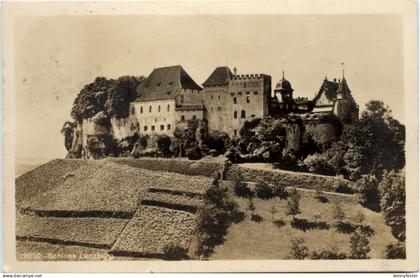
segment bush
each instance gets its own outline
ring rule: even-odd
[[[351,234],[350,239],[350,246],[351,250],[350,257],[352,259],[369,259],[368,254],[370,252],[369,241],[367,236],[361,229],[357,229]]]
[[[315,154],[307,156],[304,160],[303,163],[309,172],[313,173],[329,175],[335,175],[336,173],[335,171],[330,164],[328,158],[325,154],[321,153],[323,154]]]
[[[194,253],[200,257],[209,257],[213,251],[214,247],[222,243],[227,232],[228,227],[235,219],[238,214],[238,205],[229,198],[228,189],[220,186],[212,185],[206,192],[204,196],[204,206],[199,209],[197,214],[198,218],[197,223],[197,248]]]
[[[288,195],[288,191],[287,193],[286,186],[282,183],[276,183],[274,186],[273,192],[274,196],[276,196],[282,199],[286,198]]]
[[[405,174],[392,171],[385,173],[381,182],[379,186],[380,196],[380,204],[385,220],[386,224],[390,226],[392,233],[397,239],[401,241],[405,241],[406,232],[405,207],[406,202],[405,201],[406,197],[405,186]]]
[[[385,252],[385,257],[388,259],[406,259],[406,250],[405,243],[401,242],[396,243],[387,245]]]
[[[269,184],[262,180],[258,182],[257,183],[255,189],[256,195],[258,198],[267,200],[273,197],[274,197],[273,189]]]
[[[196,145],[195,145],[190,148],[186,150],[186,156],[191,160],[198,160],[202,158],[202,154],[200,148]]]
[[[289,194],[289,198],[287,202],[288,207],[287,208],[287,215],[292,215],[294,221],[296,215],[300,214],[301,212],[299,207],[300,205],[301,194],[295,189],[297,188],[293,188]]]
[[[165,245],[163,249],[164,257],[165,260],[181,260],[187,258],[187,254],[188,250],[185,248],[180,246],[175,243],[167,243],[169,244]]]
[[[165,135],[158,135],[157,142],[158,150],[162,153],[164,157],[169,157],[171,153],[170,149],[171,143],[171,139],[169,136]]]
[[[236,180],[235,182],[234,189],[235,195],[239,197],[245,198],[249,198],[253,197],[253,193],[246,183],[239,180]]]
[[[361,200],[360,198],[360,203],[365,206],[371,204],[378,203],[379,199],[378,182],[378,181],[375,176],[371,175],[362,175],[362,176],[356,183],[356,189],[359,194],[360,194]]]
[[[305,242],[302,238],[297,238],[299,239],[293,239],[292,242],[291,250],[290,254],[293,259],[302,260],[303,260],[309,256],[309,250],[307,246],[305,244],[304,246]]]
[[[347,254],[342,252],[337,252],[339,251],[335,248],[330,249],[332,250],[328,250],[314,251],[312,252],[310,258],[313,260],[342,260],[347,259]]]

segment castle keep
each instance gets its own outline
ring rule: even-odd
[[[217,67],[200,87],[179,64],[178,65],[154,69],[144,82],[137,89],[138,98],[130,104],[130,120],[134,124],[131,129],[142,135],[154,135],[163,134],[171,136],[176,127],[183,127],[190,120],[196,120],[206,124],[208,132],[225,132],[231,137],[238,136],[239,132],[245,121],[255,118],[293,114],[299,115],[308,123],[308,127],[316,133],[316,128],[312,125],[323,115],[329,114],[336,115],[345,124],[351,125],[358,120],[358,107],[351,94],[350,90],[344,77],[340,80],[329,81],[326,77],[313,100],[309,100],[305,98],[294,98],[292,84],[283,76],[277,83],[273,93],[271,89],[271,76],[264,74],[237,74],[236,68],[232,71],[227,67]],[[333,136],[334,132],[328,132],[329,137]],[[325,138],[321,141],[330,140]]]

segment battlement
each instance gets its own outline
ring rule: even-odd
[[[239,75],[235,75],[231,77],[231,80],[252,80],[265,78],[263,77],[266,75],[262,74],[241,74]]]

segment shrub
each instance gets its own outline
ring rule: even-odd
[[[338,252],[338,250],[337,249],[333,247],[331,250],[327,250],[315,251],[312,252],[310,258],[313,260],[342,260],[347,259],[347,254],[342,252]]]
[[[292,215],[294,221],[296,215],[300,214],[301,212],[299,206],[300,206],[300,202],[301,196],[299,192],[294,188],[293,188],[289,194],[289,198],[287,202],[287,215]]]
[[[297,238],[299,239],[293,239],[292,241],[291,250],[290,254],[293,259],[303,260],[309,256],[309,250],[307,246],[305,244],[304,246],[305,242],[302,238]]]
[[[391,171],[385,173],[381,182],[379,186],[380,196],[380,203],[381,207],[385,220],[386,224],[390,226],[392,233],[397,239],[401,241],[405,241],[406,232],[405,207],[405,200],[406,196],[405,187],[405,177],[403,173]]]
[[[204,206],[199,209],[197,214],[198,218],[197,223],[197,248],[195,251],[196,255],[203,257],[208,257],[213,251],[214,247],[222,243],[227,232],[227,229],[234,220],[238,213],[238,205],[229,198],[228,192],[227,188],[213,185],[208,189],[204,195]]]
[[[403,242],[400,242],[396,243],[387,245],[385,252],[385,257],[388,259],[406,259],[406,250],[405,243]]]
[[[235,195],[239,197],[245,198],[249,198],[253,197],[253,193],[246,183],[239,180],[236,180],[235,182],[234,189]]]
[[[287,197],[288,195],[288,191],[287,193],[286,186],[282,183],[276,183],[274,186],[273,192],[274,196],[276,196],[282,199]]]
[[[342,203],[337,200],[333,202],[332,213],[335,224],[337,228],[343,223],[345,218],[346,218],[346,215],[343,209]]]
[[[330,164],[329,161],[328,157],[324,153],[320,154],[315,153],[317,154],[310,155],[305,158],[303,162],[309,172],[313,173],[329,175],[335,175],[335,171]]]
[[[378,181],[375,176],[371,175],[362,175],[362,176],[356,183],[356,189],[358,193],[359,193],[361,198],[360,203],[365,206],[369,204],[371,204],[378,203],[379,199],[378,185]]]
[[[369,253],[371,249],[369,245],[369,241],[367,236],[361,229],[357,229],[351,234],[350,239],[350,246],[351,250],[350,254],[350,258],[355,259],[368,259],[368,253]]]
[[[195,143],[192,147],[187,149],[186,152],[186,156],[191,160],[198,160],[202,158],[202,154],[200,149]]]
[[[165,260],[181,260],[187,258],[187,254],[188,250],[185,248],[175,243],[167,243],[169,244],[165,245],[163,249],[164,257]]]
[[[158,150],[162,153],[164,157],[166,157],[170,156],[171,152],[170,149],[171,143],[171,139],[169,136],[165,135],[158,135],[157,142]]]
[[[266,181],[260,180],[262,181],[257,182],[255,189],[256,195],[258,198],[267,200],[268,199],[269,199],[275,196],[274,195],[272,187],[265,182]]]

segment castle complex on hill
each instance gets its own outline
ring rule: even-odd
[[[269,116],[298,115],[307,122],[310,129],[318,129],[317,125],[310,128],[311,122],[315,122],[322,115],[336,115],[343,125],[351,125],[358,121],[359,108],[352,96],[344,75],[341,79],[329,81],[326,76],[313,101],[306,98],[294,98],[291,83],[283,77],[277,83],[273,94],[271,86],[271,76],[264,74],[238,74],[235,67],[232,72],[228,67],[217,67],[200,87],[181,66],[156,68],[137,89],[137,99],[130,103],[130,119],[132,123],[132,131],[142,135],[155,135],[164,134],[172,137],[175,127],[184,127],[189,120],[196,120],[206,126],[208,132],[225,132],[231,137],[239,136],[239,132],[245,121]],[[321,132],[326,127],[319,127]]]

